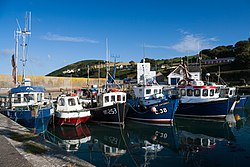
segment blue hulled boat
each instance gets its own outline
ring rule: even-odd
[[[39,133],[45,130],[54,112],[54,109],[51,103],[46,102],[44,99],[44,94],[45,90],[43,87],[39,86],[28,86],[22,85],[17,87],[10,89],[8,99],[9,97],[9,101],[8,106],[5,106],[5,109],[2,109],[1,112],[8,117],[23,126],[29,129],[34,131],[35,133]]]
[[[134,89],[135,94],[135,98],[126,99],[129,106],[128,115],[127,113],[127,118],[132,120],[145,122],[149,123],[166,124],[171,124],[173,123],[174,115],[178,107],[179,103],[179,98],[176,98],[176,96],[168,96],[163,95],[162,90],[162,86],[158,85],[143,85],[139,86],[135,86]]]
[[[176,110],[177,110],[179,102],[179,98],[175,96],[167,96],[163,94],[163,87],[155,82],[155,78],[154,80],[155,75],[147,76],[144,74],[150,74],[150,63],[138,63],[137,66],[138,85],[133,87],[132,93],[129,93],[131,97],[127,99],[127,104],[128,102],[129,108],[127,118],[132,120],[150,123],[165,124],[172,124]],[[143,78],[143,82],[140,84],[140,78]]]
[[[11,62],[13,69],[12,74],[15,87],[11,88],[4,104],[1,108],[0,112],[8,117],[23,126],[34,131],[34,133],[39,133],[46,129],[49,121],[52,116],[54,112],[54,109],[52,105],[49,101],[45,101],[44,96],[45,88],[41,86],[31,86],[31,80],[25,77],[25,67],[27,59],[26,59],[28,43],[26,43],[26,39],[28,38],[31,33],[30,29],[30,25],[31,11],[26,13],[25,27],[22,31],[20,27],[16,30],[15,38],[16,36],[15,45],[15,56],[13,53]],[[23,69],[22,70],[22,82],[21,85],[18,81],[18,73],[17,66],[19,49],[18,51],[19,45],[18,41],[21,36],[22,45],[22,56],[21,60]]]
[[[225,118],[228,113],[229,115],[229,112],[234,110],[236,103],[237,102],[235,97],[221,97],[220,94],[220,86],[218,85],[206,85],[201,81],[194,81],[182,80],[177,87],[181,96],[181,101],[179,106],[176,112],[176,116],[186,117],[201,118]]]

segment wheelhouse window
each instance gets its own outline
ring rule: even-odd
[[[123,101],[126,101],[126,97],[127,96],[123,95]]]
[[[21,103],[21,94],[15,94],[14,97],[14,103]]]
[[[121,101],[121,95],[117,95],[117,101]]]
[[[62,98],[60,98],[58,104],[60,106],[64,106],[65,104],[65,100]]]
[[[41,102],[42,100],[42,93],[38,93],[37,96],[37,102]]]
[[[75,99],[73,98],[69,98],[68,101],[69,106],[75,106],[76,104]]]
[[[202,96],[208,96],[208,89],[203,89]]]
[[[186,96],[186,90],[185,89],[181,89],[181,96]]]
[[[193,96],[193,90],[191,89],[187,89],[187,96]]]
[[[151,94],[151,89],[146,89],[146,94]]]
[[[200,89],[194,89],[194,96],[200,96]]]
[[[230,90],[229,93],[230,96],[233,95],[233,90]]]
[[[154,94],[157,94],[157,89],[154,89]]]
[[[29,101],[34,100],[34,94],[24,94],[24,101],[27,102],[31,102]]]
[[[142,94],[142,89],[139,89],[139,95],[141,98]]]
[[[105,103],[109,102],[109,96],[105,96]]]
[[[210,96],[214,96],[214,89],[211,89],[210,92]]]
[[[77,102],[79,106],[81,104],[79,98],[77,98]]]
[[[215,93],[219,93],[220,89],[218,88],[216,88],[215,91]]]
[[[115,100],[115,95],[112,95],[111,98],[111,102],[114,102]]]
[[[159,94],[163,93],[162,92],[162,89],[159,89]]]

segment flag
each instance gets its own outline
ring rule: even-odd
[[[13,68],[12,73],[13,81],[16,85],[16,65],[15,61],[14,54],[12,56],[11,63]]]

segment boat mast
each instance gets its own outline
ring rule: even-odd
[[[18,25],[18,28],[15,32],[15,68],[14,66],[15,70],[15,77],[14,75],[15,79],[14,78],[15,83],[14,83],[17,87],[18,79],[18,55],[19,51],[18,53],[19,34],[21,33],[21,29],[19,25],[18,20],[16,20]]]
[[[198,56],[199,60],[200,74],[200,80],[202,80],[202,69],[201,65],[202,55],[201,56],[199,49],[200,51],[200,46],[198,42]]]
[[[146,81],[145,72],[145,45],[143,42],[143,85],[146,85]]]
[[[22,56],[21,60],[23,68],[22,70],[23,70],[22,78],[23,80],[26,76],[25,71],[25,67],[27,59],[26,58],[26,53],[27,55],[26,49],[28,45],[26,42],[26,40],[31,34],[31,12],[26,12],[25,19],[25,26],[24,30],[21,30],[20,25],[19,28],[20,30],[15,32],[18,34],[16,35],[17,37],[21,36],[22,40],[22,45],[21,43],[22,49]],[[16,42],[18,43],[18,37]],[[19,47],[17,46],[16,46],[17,48]],[[16,52],[18,52],[17,50]]]
[[[104,91],[107,91],[108,78],[109,74],[109,51],[108,44],[108,40],[106,37],[106,77],[105,88],[106,90]]]

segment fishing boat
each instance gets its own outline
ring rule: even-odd
[[[27,59],[26,58],[26,49],[28,45],[26,42],[26,40],[29,36],[31,34],[30,29],[30,22],[29,18],[31,18],[31,12],[26,13],[26,27],[22,31],[20,27],[16,32],[16,42],[15,55],[12,55],[12,63],[13,69],[12,76],[13,74],[14,83],[16,87],[10,89],[8,93],[8,101],[3,108],[2,106],[1,112],[8,117],[23,126],[33,130],[35,134],[45,130],[54,112],[53,104],[45,100],[44,95],[46,89],[42,86],[31,86],[31,80],[25,77],[25,67]],[[22,81],[21,83],[18,82],[17,71],[17,65],[16,65],[18,58],[18,43],[20,36],[22,40],[22,60],[21,58],[23,68]]]
[[[80,104],[79,98],[78,96],[70,95],[60,95],[57,99],[55,114],[55,122],[60,125],[69,125],[76,126],[80,124],[80,123],[84,123],[91,117],[90,110],[88,109],[83,108],[81,102]]]
[[[44,99],[44,95],[45,91],[44,87],[38,86],[30,86],[26,81],[26,85],[21,85],[17,87],[13,88],[10,89],[8,97],[9,98],[9,102],[7,106],[1,112],[8,117],[23,126],[26,127],[31,130],[35,133],[39,133],[45,130],[51,118],[54,113],[54,109],[52,103],[46,103]]]
[[[89,109],[91,113],[91,117],[90,121],[99,123],[103,124],[107,124],[118,125],[124,126],[125,118],[127,113],[126,94],[126,93],[117,89],[111,89],[98,94],[97,93],[97,98],[96,107],[87,108]]]
[[[159,85],[153,78],[155,75],[148,76],[144,75],[152,73],[150,70],[150,63],[144,63],[137,63],[137,75],[138,81],[138,85],[134,86],[132,92],[130,94],[130,98],[128,98],[127,102],[129,106],[129,110],[127,115],[127,119],[149,123],[166,124],[171,125],[173,122],[175,113],[177,109],[179,104],[179,100],[178,96],[170,95],[163,94],[163,86]],[[141,77],[143,81],[141,83]]]
[[[180,104],[176,112],[176,116],[183,117],[189,117],[207,119],[222,119],[226,117],[226,115],[234,110],[236,104],[236,100],[233,96],[232,98],[228,97],[221,97],[220,94],[220,85],[217,85],[211,82],[207,82],[206,84],[201,80],[194,79],[190,78],[187,71],[186,66],[184,66],[184,75],[183,79],[179,81],[177,86],[176,87],[176,88],[179,92],[181,99]]]
[[[96,103],[89,108],[89,109],[91,113],[91,117],[90,121],[102,124],[118,125],[119,126],[124,127],[125,123],[125,120],[127,113],[128,108],[126,103],[127,97],[126,93],[122,91],[118,84],[114,83],[113,85],[108,84],[109,77],[111,76],[109,72],[109,53],[107,41],[106,42],[106,54],[107,58],[106,65],[106,83],[103,87],[102,91],[98,92],[96,96]]]

